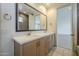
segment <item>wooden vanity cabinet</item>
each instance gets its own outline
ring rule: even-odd
[[[49,38],[50,36],[49,43],[49,53],[52,49],[53,52],[55,50],[56,44],[56,40],[54,36],[55,35],[50,35]]]
[[[48,37],[44,37],[46,38],[45,41],[45,55],[48,55],[49,51],[49,42],[50,36],[46,36]]]
[[[40,40],[40,55],[43,56],[48,55],[49,49],[49,43],[48,39],[49,41],[49,36],[45,37],[41,39]]]
[[[17,56],[36,56],[36,41],[31,41],[33,42],[24,43],[26,44],[21,45],[16,42],[14,42],[14,55]]]
[[[50,50],[53,48],[55,43],[54,44],[54,40],[53,35],[50,35]]]
[[[26,43],[22,45],[21,45],[16,42],[14,42],[14,55],[17,56],[44,56],[48,55],[48,54],[50,50],[49,51],[50,45],[50,41],[51,43],[50,39],[50,36],[48,36],[41,38],[27,43]],[[52,47],[51,45],[51,49]],[[52,43],[51,44],[52,45]]]
[[[15,40],[14,42],[14,56],[20,56],[21,54],[21,48],[20,50],[21,46],[22,45],[19,45]]]
[[[49,53],[52,48],[52,43],[53,45],[52,41],[52,37],[50,35],[49,38],[50,38],[48,42],[49,42]]]
[[[37,41],[36,44],[36,56],[40,56],[40,39],[35,40]]]
[[[22,46],[22,55],[25,56],[36,56],[36,44],[37,42],[36,41],[32,41],[32,42],[27,43]]]

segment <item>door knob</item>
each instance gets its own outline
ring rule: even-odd
[[[74,36],[74,34],[71,34],[71,36]]]

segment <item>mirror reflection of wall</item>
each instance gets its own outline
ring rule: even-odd
[[[29,14],[29,30],[33,30],[34,28],[34,15],[33,14]]]
[[[41,29],[46,29],[46,16],[45,16],[41,14],[40,17],[41,17],[40,21],[41,19]]]
[[[29,15],[29,30],[35,30],[33,29],[38,30],[39,30],[41,25],[40,20],[40,15],[35,15],[31,14],[33,15]]]

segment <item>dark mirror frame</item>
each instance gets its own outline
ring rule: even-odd
[[[46,16],[46,29],[33,30],[18,30],[18,19],[17,21],[18,17],[18,3],[14,4],[16,5],[15,8],[16,6],[15,10],[16,8],[16,32],[20,32],[29,31],[46,31],[47,29],[47,15],[46,15],[33,7],[26,3],[24,3],[24,4],[37,11],[41,14],[44,14],[42,15]]]

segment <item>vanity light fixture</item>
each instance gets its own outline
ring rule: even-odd
[[[50,5],[50,3],[46,3],[46,5]]]

